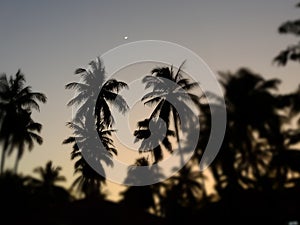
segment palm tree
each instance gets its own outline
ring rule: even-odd
[[[133,186],[129,187],[123,192],[121,194],[123,197],[121,203],[126,205],[134,209],[134,208],[139,209],[148,210],[152,207],[153,208],[155,207],[155,203],[151,185],[147,185],[145,186]],[[128,175],[127,182],[130,176],[130,179],[138,179],[140,178],[134,176],[135,171],[136,167],[141,166],[149,166],[149,162],[146,158],[142,157],[142,158],[137,159],[134,165],[135,166],[132,166],[128,172],[129,177]]]
[[[201,205],[201,199],[204,199],[204,191],[202,181],[204,175],[200,172],[196,171],[192,171],[191,164],[187,164],[176,174],[165,181],[166,186],[166,190],[164,196],[161,200],[160,204],[161,204],[162,215],[164,215],[169,223],[177,223],[184,222],[188,216],[193,214]]]
[[[67,190],[56,183],[66,181],[66,178],[60,174],[62,169],[60,166],[55,167],[52,161],[48,161],[44,167],[37,167],[32,171],[37,174],[39,178],[35,178],[31,177],[30,182],[34,195],[32,201],[36,205],[42,206],[46,204],[46,206],[51,204],[58,203],[68,202],[70,199],[70,195]]]
[[[118,94],[121,89],[128,88],[127,84],[123,82],[113,79],[105,80],[105,69],[99,57],[97,60],[90,62],[90,68],[86,69],[80,68],[75,71],[75,74],[80,76],[83,80],[80,82],[72,82],[66,85],[66,89],[75,89],[78,93],[74,98],[69,101],[68,106],[80,106],[76,112],[75,121],[76,122],[86,117],[86,113],[91,109],[96,119],[97,130],[101,129],[100,128],[100,123],[108,127],[110,127],[113,123],[113,118],[111,112],[110,104],[118,108],[120,112],[124,113],[128,110],[128,106],[125,100]]]
[[[100,189],[105,182],[105,178],[97,173],[87,162],[82,154],[88,157],[95,162],[95,166],[104,174],[104,170],[100,161],[104,161],[107,165],[112,165],[111,158],[113,154],[117,154],[111,138],[111,133],[115,131],[110,128],[114,121],[111,112],[110,104],[116,107],[121,113],[125,113],[128,108],[126,101],[118,93],[124,88],[128,88],[126,83],[112,79],[106,80],[105,75],[105,69],[100,59],[98,57],[97,60],[90,62],[90,68],[86,69],[80,68],[75,71],[75,74],[81,76],[82,82],[72,82],[66,85],[66,89],[75,89],[78,93],[74,98],[69,101],[68,106],[79,106],[75,116],[74,121],[67,124],[74,132],[74,136],[70,137],[63,142],[65,144],[70,143],[74,143],[71,155],[71,159],[77,159],[74,166],[76,174],[80,174],[74,182],[73,187],[77,186],[77,190],[85,194],[85,197],[101,196]],[[97,131],[99,137],[97,137],[94,131]],[[99,138],[102,144],[99,143]]]
[[[253,182],[263,174],[266,173],[267,164],[272,154],[270,146],[275,146],[282,142],[282,136],[280,132],[281,126],[281,117],[278,112],[278,97],[273,93],[277,88],[279,81],[275,79],[271,80],[265,80],[260,75],[252,73],[250,70],[242,68],[234,74],[228,73],[220,73],[221,81],[225,91],[225,100],[227,108],[227,130],[222,147],[218,156],[218,159],[212,168],[218,184],[221,185],[224,180],[233,187],[241,187],[241,183],[253,186]]]
[[[30,114],[33,108],[34,109],[39,111],[39,106],[38,102],[45,103],[47,99],[45,95],[41,93],[37,92],[32,92],[31,86],[25,86],[25,76],[19,70],[14,77],[8,77],[4,74],[0,76],[0,101],[1,121],[1,125],[0,138],[3,143],[3,147],[1,159],[0,173],[3,173],[6,155],[9,148],[16,145],[12,140],[19,140],[15,136],[14,138],[15,132],[22,132],[25,128],[30,131],[38,131],[41,129],[40,125],[35,124],[31,119],[27,118],[27,123],[25,126],[25,122],[22,122],[24,126],[18,130],[19,123],[18,125],[15,120],[19,120],[23,117],[30,117]],[[30,146],[32,146],[31,141],[26,137]],[[23,153],[20,153],[17,162],[21,157]],[[33,138],[36,135],[27,134]],[[39,144],[39,141],[37,137],[37,141]],[[20,152],[24,150],[21,148]],[[29,127],[29,123],[31,124]]]
[[[292,182],[300,183],[299,179],[290,179],[291,175],[296,175],[300,173],[300,169],[299,165],[300,155],[298,150],[296,146],[300,143],[300,133],[299,122],[300,106],[299,102],[300,98],[300,86],[299,88],[291,93],[278,96],[278,106],[281,110],[282,116],[282,126],[287,125],[293,124],[293,120],[298,118],[298,126],[292,127],[288,129],[282,129],[281,134],[282,138],[273,145],[272,144],[273,155],[269,168],[269,176],[274,180],[273,185],[277,188],[283,188],[289,183],[294,183]]]
[[[105,178],[93,169],[86,160],[83,156],[83,150],[86,157],[88,157],[96,163],[93,164],[98,166],[97,170],[103,172],[100,174],[104,174],[104,170],[101,164],[103,160],[107,165],[112,165],[112,161],[111,158],[113,154],[117,154],[117,151],[114,147],[111,135],[114,130],[110,129],[105,129],[102,124],[99,132],[100,138],[102,145],[95,145],[98,141],[97,137],[90,135],[93,134],[90,129],[94,129],[93,123],[87,123],[79,122],[78,123],[72,122],[66,123],[73,131],[74,135],[64,140],[63,144],[73,143],[73,150],[71,153],[71,159],[76,160],[74,165],[75,173],[80,175],[75,179],[72,185],[72,189],[77,187],[77,192],[84,194],[86,198],[94,197],[98,197],[102,198],[104,197],[100,191],[102,187],[105,182]]]
[[[151,105],[156,104],[156,105],[149,119],[154,121],[160,118],[164,120],[166,124],[167,129],[171,128],[170,127],[170,120],[173,119],[174,128],[179,150],[179,152],[181,148],[180,143],[180,127],[182,131],[186,130],[189,126],[191,121],[191,111],[190,107],[192,103],[198,104],[199,100],[198,96],[193,94],[191,91],[199,85],[195,82],[190,82],[190,80],[186,78],[183,78],[182,69],[184,61],[180,66],[176,73],[174,72],[173,66],[169,67],[159,67],[152,70],[151,73],[152,75],[147,76],[143,79],[143,83],[146,83],[146,88],[153,87],[152,91],[144,96],[141,100],[146,104]],[[184,112],[183,115],[179,115],[179,108]]]
[[[62,169],[60,166],[56,167],[53,166],[53,162],[52,161],[48,161],[45,167],[39,167],[35,168],[33,172],[39,175],[40,179],[41,180],[35,179],[34,181],[40,186],[46,187],[50,187],[55,186],[57,182],[67,181],[66,180],[66,178],[64,176],[60,175],[60,173]]]
[[[292,45],[288,46],[285,50],[283,50],[276,56],[274,60],[278,65],[283,66],[285,66],[289,60],[293,61],[300,62],[300,41],[299,43]],[[292,21],[288,21],[284,23],[278,28],[278,32],[281,34],[291,34],[298,37],[300,34],[300,19],[299,19]],[[295,6],[300,7],[300,3],[299,3]]]
[[[151,210],[156,214],[161,216],[161,209],[159,205],[159,201],[163,198],[163,193],[166,189],[166,185],[162,182],[156,184],[141,186],[131,186],[121,193],[123,197],[120,203],[124,205],[133,209],[141,209],[145,211]],[[150,168],[151,166],[147,158],[143,157],[137,159],[133,166],[130,167],[128,171],[128,175],[125,181],[127,183],[138,183],[140,179],[140,175],[137,171],[137,167],[144,166],[149,168],[149,173],[153,175],[153,171],[155,174],[155,176],[162,176],[158,170],[152,171],[150,173]]]
[[[168,152],[172,153],[173,152],[172,148],[172,144],[168,138],[175,135],[173,131],[169,130],[166,131],[166,134],[162,133],[162,129],[163,124],[160,120],[156,121],[153,121],[155,128],[151,132],[149,128],[149,124],[150,120],[149,119],[145,119],[145,120],[138,122],[138,129],[134,131],[135,141],[136,142],[140,140],[142,140],[141,147],[140,145],[139,151],[140,153],[145,152],[151,152],[153,159],[154,163],[157,163],[163,159],[163,146]]]
[[[23,155],[25,150],[25,146],[27,145],[29,151],[31,151],[32,150],[34,146],[34,142],[37,142],[40,146],[43,142],[43,138],[36,133],[37,131],[39,134],[42,128],[42,124],[34,122],[31,118],[31,113],[25,110],[21,111],[23,112],[18,113],[14,119],[15,120],[11,122],[13,135],[12,136],[10,140],[11,141],[10,146],[8,153],[10,155],[13,151],[15,149],[17,150],[17,154],[14,167],[14,172],[17,173],[19,162]]]

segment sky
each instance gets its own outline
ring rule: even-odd
[[[0,0],[0,73],[13,74],[20,68],[26,76],[28,84],[32,86],[33,90],[45,93],[48,98],[47,104],[41,106],[41,112],[33,114],[34,119],[43,124],[42,134],[45,143],[41,146],[36,145],[33,151],[24,155],[19,168],[23,174],[30,174],[35,166],[45,165],[47,160],[53,160],[54,164],[64,167],[62,172],[67,178],[66,187],[74,180],[73,173],[73,164],[70,160],[71,146],[63,146],[62,141],[72,133],[65,125],[72,118],[72,111],[66,105],[74,93],[64,89],[64,85],[71,81],[78,80],[74,75],[75,68],[84,67],[92,60],[111,49],[128,42],[143,40],[162,40],[176,43],[190,49],[199,55],[210,67],[214,72],[223,71],[235,71],[241,67],[247,67],[267,78],[278,78],[282,80],[280,91],[287,92],[294,90],[300,82],[298,64],[290,63],[285,67],[279,67],[271,63],[272,59],[289,44],[297,43],[297,39],[293,36],[281,35],[277,33],[278,26],[288,20],[298,19],[299,15],[299,9],[295,8],[296,0],[189,0],[182,1],[176,0],[149,1],[139,0],[80,1],[76,0],[71,1],[63,0],[59,1],[27,0]],[[116,198],[115,190],[119,189],[116,185],[110,184],[111,199]],[[128,35],[128,39],[123,38]]]

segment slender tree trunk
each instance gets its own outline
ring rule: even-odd
[[[8,149],[9,143],[8,138],[5,138],[4,142],[4,146],[2,150],[1,159],[0,171],[0,175],[2,175],[4,173],[5,159],[5,155]]]
[[[172,112],[173,114],[173,118],[175,129],[176,137],[178,145],[178,149],[180,157],[180,165],[182,166],[184,165],[184,161],[183,154],[181,146],[179,134],[179,130],[177,122],[175,115],[174,109]]]
[[[5,155],[6,151],[4,147],[2,150],[1,158],[0,171],[0,175],[2,175],[4,171],[5,157]]]
[[[14,168],[14,173],[17,174],[19,162],[20,161],[20,157],[18,155],[15,161]]]

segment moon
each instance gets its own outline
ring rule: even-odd
[[[124,40],[127,40],[128,38],[128,36],[124,36]]]

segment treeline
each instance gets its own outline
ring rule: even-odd
[[[213,193],[208,193],[208,179],[203,173],[196,169],[202,159],[211,131],[211,119],[214,114],[204,96],[195,94],[199,93],[200,85],[183,74],[182,65],[177,69],[170,65],[154,68],[149,76],[144,77],[143,82],[151,91],[141,98],[142,102],[153,107],[150,117],[138,122],[137,127],[133,134],[140,143],[140,156],[128,172],[128,179],[140,179],[136,172],[139,166],[146,166],[150,168],[163,160],[166,154],[175,154],[190,148],[188,132],[191,124],[200,123],[200,134],[195,153],[189,162],[173,176],[166,180],[152,185],[128,187],[122,194],[122,200],[117,204],[105,200],[106,195],[103,188],[106,182],[103,164],[114,167],[112,159],[121,149],[116,149],[112,136],[115,131],[111,107],[116,107],[123,115],[129,109],[125,100],[120,94],[121,90],[129,87],[126,83],[113,79],[106,79],[104,66],[99,58],[91,62],[87,68],[79,68],[74,73],[81,78],[80,82],[72,82],[66,85],[66,89],[76,89],[77,95],[66,105],[78,107],[74,119],[66,124],[72,131],[72,135],[63,140],[63,144],[72,144],[70,157],[74,162],[75,180],[68,191],[56,183],[65,180],[60,174],[61,168],[53,166],[50,160],[45,167],[38,167],[33,171],[39,175],[39,179],[18,174],[18,165],[26,149],[31,150],[35,143],[42,144],[42,137],[38,135],[43,125],[34,121],[31,116],[32,110],[39,110],[39,103],[45,103],[47,98],[44,94],[32,91],[31,87],[25,85],[25,77],[19,70],[15,76],[8,77],[4,74],[0,78],[0,139],[2,146],[0,178],[0,197],[3,211],[0,221],[8,221],[12,224],[76,224],[108,221],[112,223],[135,224],[183,224],[194,221],[204,224],[287,224],[291,221],[300,221],[299,209],[300,193],[300,87],[287,93],[278,92],[281,81],[277,79],[266,79],[261,75],[243,67],[236,72],[220,73],[219,80],[224,92],[227,113],[226,130],[224,139],[218,155],[208,169],[214,182]],[[289,61],[300,61],[299,43],[280,52],[274,61],[283,67]],[[279,29],[280,33],[298,35],[300,29],[299,20],[285,22]],[[14,152],[16,152],[14,171],[5,170],[5,161]],[[178,105],[186,112],[190,112],[191,105],[197,109],[196,117],[185,114],[186,118],[182,118],[178,110]],[[216,95],[213,108],[221,107]],[[161,136],[160,129],[166,128],[166,134]],[[172,104],[168,99],[172,95]],[[158,170],[155,176],[161,176]],[[93,161],[88,162],[86,157]],[[181,146],[181,140],[185,145]]]

